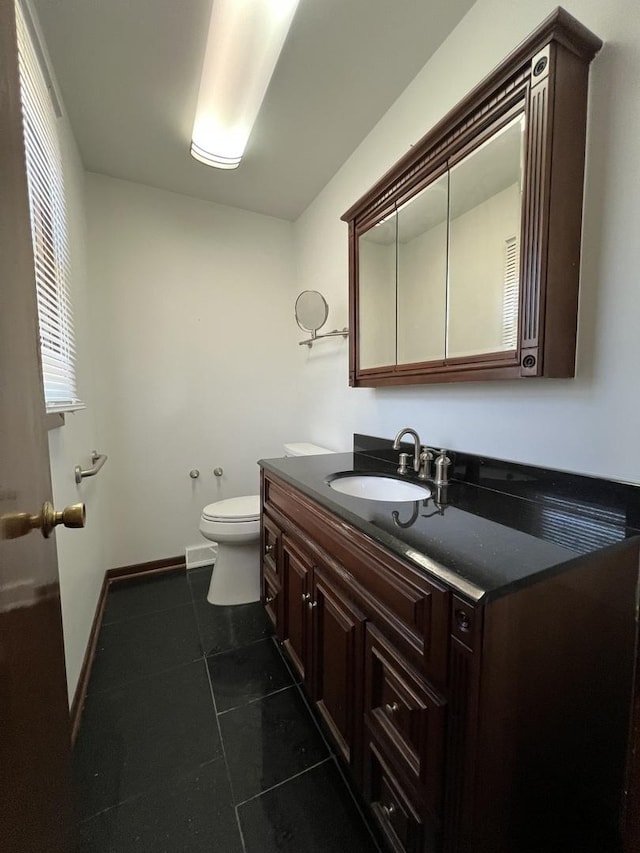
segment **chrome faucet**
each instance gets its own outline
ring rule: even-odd
[[[422,445],[418,434],[413,428],[404,428],[396,434],[393,445],[393,450],[400,450],[400,440],[407,434],[411,435],[414,441],[414,453],[413,468],[420,480],[432,480],[431,466],[435,453],[432,448]],[[448,484],[448,469],[451,463],[446,454],[446,450],[441,450],[435,464],[436,470],[435,480],[436,484],[442,486]],[[400,453],[398,473],[406,474],[409,455],[405,453]]]
[[[414,438],[414,458],[413,467],[415,472],[418,473],[420,469],[420,460],[421,444],[419,436],[417,432],[411,428],[404,428],[398,432],[394,440],[393,447],[394,450],[400,450],[400,441],[404,435],[409,434]],[[401,461],[400,467],[403,467]]]

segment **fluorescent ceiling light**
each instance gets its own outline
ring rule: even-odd
[[[191,155],[205,164],[225,169],[234,169],[239,164],[298,4],[299,0],[214,0],[192,136]]]

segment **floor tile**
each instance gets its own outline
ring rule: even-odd
[[[261,698],[292,683],[291,677],[278,651],[269,638],[240,648],[208,657],[207,661],[218,712],[241,706],[252,700]]]
[[[235,802],[239,803],[307,769],[328,757],[329,753],[319,732],[311,718],[297,688],[293,686],[265,698],[220,715],[219,719]]]
[[[242,845],[223,760],[219,759],[201,767],[181,778],[160,786],[119,806],[102,813],[80,825],[79,830],[81,840],[77,853],[181,853],[242,853]]]
[[[74,764],[78,802],[81,816],[87,817],[148,789],[167,776],[183,773],[221,755],[222,751],[205,663],[201,660],[115,689],[89,695],[84,709],[82,723],[74,752]]]
[[[259,602],[244,605],[226,606],[210,605],[204,597],[202,600],[195,600],[194,604],[202,648],[204,653],[208,655],[239,647],[263,638],[269,637],[273,632],[272,625],[266,614],[264,606]]]
[[[192,602],[157,613],[152,613],[102,627],[99,637],[89,687],[89,693],[110,688],[198,659],[202,654]]]
[[[166,610],[191,601],[191,591],[183,570],[129,581],[122,581],[111,585],[105,607],[102,624],[106,625],[148,613]]]
[[[207,592],[210,584],[213,567],[213,563],[210,565],[204,566],[189,570],[185,574],[194,599],[202,600],[206,599]]]
[[[239,806],[238,811],[244,837],[246,853],[323,853],[372,853],[378,849],[332,759]]]

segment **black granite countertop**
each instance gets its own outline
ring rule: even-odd
[[[260,460],[259,464],[396,554],[450,585],[453,589],[473,601],[488,601],[531,583],[549,573],[560,572],[593,552],[640,544],[640,487],[453,452],[449,453],[453,461],[450,485],[438,494],[434,487],[432,498],[426,501],[384,502],[348,496],[331,489],[327,479],[339,471],[395,474],[397,454],[388,440],[355,435],[353,453]]]

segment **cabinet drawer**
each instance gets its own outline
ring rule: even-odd
[[[423,818],[410,793],[405,789],[392,769],[383,751],[373,738],[368,740],[365,756],[365,797],[378,824],[390,848],[395,853],[437,853],[439,840],[435,827]]]
[[[446,701],[427,685],[417,672],[403,659],[385,637],[373,625],[367,624],[365,647],[365,691],[364,708],[368,724],[380,740],[384,742],[405,776],[411,780],[430,811],[437,816],[441,814],[443,779],[443,765]]]
[[[262,532],[261,543],[263,568],[271,572],[274,578],[278,578],[280,573],[279,566],[279,549],[280,531],[276,525],[267,517],[263,513],[262,518]]]

